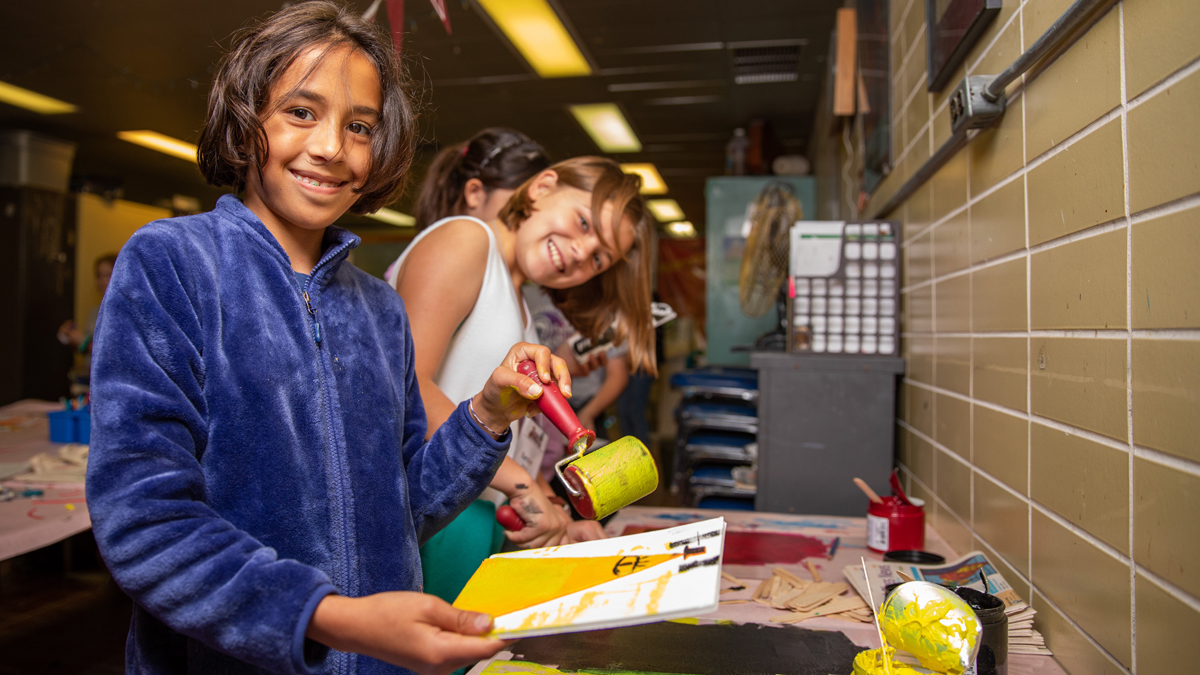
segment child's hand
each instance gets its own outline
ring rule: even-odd
[[[539,412],[535,400],[541,396],[543,383],[555,382],[565,396],[570,396],[570,377],[565,362],[544,346],[527,343],[517,343],[509,351],[501,365],[495,369],[483,389],[472,401],[473,409],[481,422],[494,434],[507,428],[511,422],[524,416],[533,416]],[[516,372],[517,365],[526,360],[534,360],[541,382]]]
[[[560,545],[566,543],[567,528],[572,522],[569,514],[561,507],[551,502],[547,494],[536,483],[525,489],[521,489],[509,495],[510,499],[509,504],[526,524],[521,530],[506,530],[504,534],[508,539],[522,548],[537,548]]]
[[[307,637],[337,650],[359,653],[424,674],[441,675],[489,657],[513,642],[483,637],[492,628],[492,619],[486,615],[457,609],[435,596],[411,592],[386,592],[359,598],[330,595],[325,597],[316,608],[306,633]]]
[[[598,522],[589,520],[581,520],[577,521],[572,521],[568,527],[564,543],[570,544],[603,539],[608,537],[603,528]]]

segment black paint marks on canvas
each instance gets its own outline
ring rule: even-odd
[[[791,626],[774,627],[754,624],[732,625],[691,625],[668,622],[654,624],[524,639],[512,647],[516,659],[555,666],[564,671],[595,670],[600,669],[702,675],[808,675],[851,674],[853,657],[864,648],[854,645],[843,633],[832,631],[814,631]]]

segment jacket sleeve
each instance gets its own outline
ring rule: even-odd
[[[404,332],[408,366],[404,372],[406,394],[403,450],[412,515],[419,543],[423,544],[460,513],[487,488],[504,458],[512,438],[511,430],[497,441],[470,418],[466,401],[462,402],[441,427],[426,441],[427,422],[415,372],[411,335],[406,326]]]
[[[205,503],[206,482],[197,456],[204,451],[208,433],[204,380],[202,320],[185,253],[169,243],[169,234],[152,226],[136,234],[123,249],[101,309],[95,341],[92,377],[92,440],[87,477],[87,499],[99,548],[116,581],[136,602],[171,629],[239,659],[275,672],[311,672],[305,656],[323,658],[325,652],[303,638],[318,601],[336,590],[323,572],[295,561],[278,559],[276,552],[226,520]]]

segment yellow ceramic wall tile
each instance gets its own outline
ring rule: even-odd
[[[899,464],[903,466],[910,466],[912,461],[910,453],[911,442],[910,441],[910,434],[907,429],[901,426],[897,423],[894,430],[896,441],[896,459]]]
[[[1195,596],[1200,596],[1200,537],[1196,537],[1197,525],[1200,521],[1200,477],[1140,458],[1134,459],[1134,561]]]
[[[1009,337],[987,338],[976,337],[972,339],[973,359],[973,395],[978,399],[1027,412],[1028,347],[1026,338],[1013,338]]]
[[[970,302],[970,275],[965,274],[935,283],[936,311],[935,331],[939,333],[954,332],[970,332],[971,307]]]
[[[1128,116],[1129,170],[1131,211],[1135,213],[1200,191],[1200,128],[1194,123],[1196,110],[1200,108],[1200,74],[1194,72],[1186,78],[1129,111]]]
[[[966,395],[970,395],[971,357],[971,338],[962,337],[956,338],[938,337],[936,343],[936,376],[935,383],[940,388],[951,390]]]
[[[968,57],[970,75],[994,75],[1000,73],[1022,53],[1021,43],[1020,24],[1014,21],[1006,27],[1004,25],[1016,10],[1015,3],[1006,3],[1002,8],[999,16],[988,28],[972,50],[973,54]],[[1003,30],[997,39],[996,35],[998,30]],[[959,83],[955,82],[947,86],[955,86]],[[987,48],[986,54],[980,51]]]
[[[1192,340],[1151,340],[1135,339],[1133,343],[1133,436],[1135,444],[1152,448],[1191,460],[1200,462],[1200,350],[1200,342]]]
[[[1028,330],[1026,283],[1026,259],[1020,258],[981,269],[972,272],[972,324],[974,332]]]
[[[995,126],[981,131],[971,142],[964,152],[968,154],[970,163],[970,186],[972,194],[981,194],[1024,165],[1022,111],[1019,101],[1013,103]]]
[[[1028,516],[1029,504],[981,474],[974,472],[974,511],[973,526],[977,535],[986,541],[1014,565],[1025,576],[1029,576],[1028,561]]]
[[[1126,340],[1120,339],[1033,337],[1030,343],[1030,388],[1033,413],[1120,440],[1127,440]]]
[[[924,53],[925,48],[923,40],[925,36],[925,16],[924,3],[920,0],[915,0],[904,20],[905,43],[911,54],[910,58],[919,57],[923,62],[925,58]],[[915,44],[920,40],[921,44]]]
[[[1127,231],[1123,228],[1035,253],[1031,256],[1030,311],[1032,329],[1122,329],[1126,327],[1127,294]]]
[[[971,455],[970,445],[971,433],[970,403],[964,400],[938,393],[936,397],[936,410],[935,421],[936,427],[935,440],[956,454],[965,461],[970,461]],[[960,513],[965,519],[966,513]]]
[[[962,555],[976,548],[973,535],[966,525],[966,520],[958,517],[940,504],[934,516],[934,527],[946,542],[956,555]]]
[[[1028,602],[1031,597],[1031,588],[1025,579],[1020,576],[1015,567],[1011,566],[1001,554],[993,548],[985,541],[976,538],[977,544],[985,554],[990,562],[995,566],[1002,576],[1006,579],[1022,600]],[[1028,566],[1026,561],[1023,565]]]
[[[964,210],[949,220],[938,225],[932,232],[934,253],[933,260],[935,277],[941,277],[953,272],[966,268],[970,263],[969,244],[969,213]]]
[[[1033,625],[1044,636],[1047,646],[1054,652],[1054,657],[1069,673],[1083,673],[1089,675],[1126,675],[1127,671],[1114,662],[1099,649],[1064,616],[1048,602],[1043,594],[1035,592],[1031,603],[1037,611]]]
[[[905,124],[907,129],[906,138],[915,138],[920,135],[924,126],[929,122],[929,97],[924,88],[919,88],[917,92],[908,103],[906,110]]]
[[[907,62],[905,66],[905,87],[902,91],[907,95],[914,89],[918,89],[923,92],[927,91],[927,75],[926,71],[927,55],[927,48],[926,37],[923,33],[915,42],[915,48],[910,48]]]
[[[1035,158],[1121,104],[1119,14],[1112,11],[1086,33],[1080,40],[1043,72],[1028,82],[1025,97],[1025,107],[1027,116],[1026,153]]]
[[[1025,192],[1023,180],[1015,180],[972,205],[970,211],[971,262],[985,261],[1024,248],[1025,244]]]
[[[967,203],[967,154],[960,151],[956,156],[935,173],[929,181],[933,198],[932,215],[936,222]]]
[[[906,287],[922,283],[932,278],[933,246],[933,233],[926,233],[913,241],[905,250],[907,255],[907,266],[904,272],[907,277]]]
[[[881,182],[877,185],[875,190],[869,197],[862,211],[864,214],[873,212],[876,207],[887,202],[903,183],[904,179],[899,173],[892,171],[883,178]],[[893,217],[897,217],[899,213],[892,213]]]
[[[1165,590],[1139,572],[1136,582],[1137,652],[1138,674],[1172,674],[1181,672],[1181,664],[1194,664],[1200,661],[1200,643],[1195,639],[1200,633],[1200,613],[1169,591]]]
[[[1128,453],[1034,422],[1031,431],[1031,497],[1053,511],[1124,553],[1129,554],[1129,496]]]
[[[911,197],[906,201],[905,221],[903,237],[907,241],[927,228],[933,221],[931,215],[931,193],[927,183],[915,191]]]
[[[981,406],[975,405],[973,409],[973,461],[976,466],[1022,494],[1027,494],[1028,473],[1029,423],[1027,419]]]
[[[910,455],[912,463],[909,467],[916,479],[929,486],[933,485],[934,479],[934,448],[929,442],[915,435],[910,435]],[[933,503],[930,499],[926,503]]]
[[[929,437],[933,438],[933,407],[934,393],[927,389],[910,384],[906,384],[909,407],[909,417],[908,422],[917,430]]]
[[[907,127],[905,119],[905,109],[901,107],[904,103],[896,100],[893,96],[892,103],[893,107],[899,111],[893,120],[891,137],[892,153],[892,158],[900,158],[907,144]]]
[[[1026,44],[1032,45],[1070,6],[1073,0],[1038,0],[1035,2],[1026,4],[1023,8],[1023,14],[1021,19],[1024,23],[1024,32]]]
[[[1200,32],[1200,2],[1133,2],[1124,4],[1124,33],[1126,57],[1126,76],[1127,96],[1132,99],[1180,68],[1200,56],[1200,41],[1195,38]]]
[[[902,294],[903,315],[902,320],[903,331],[916,333],[933,333],[933,315],[932,296],[933,288],[930,284]]]
[[[898,29],[904,25],[905,13],[914,0],[891,0],[888,7],[889,27],[889,33],[895,42]],[[900,31],[899,38],[903,39],[903,31]]]
[[[1130,570],[1128,566],[1049,518],[1035,508],[1032,512],[1032,583],[1056,604],[1068,610],[1072,619],[1106,650],[1127,666],[1131,663]]]
[[[1120,120],[1116,119],[1077,141],[1068,148],[1031,170],[1027,176],[1029,235],[1030,245],[1036,245],[1120,217],[1124,215],[1124,178],[1122,156]]]
[[[910,337],[903,340],[906,344],[907,348],[906,358],[907,362],[907,370],[905,376],[910,379],[928,384],[934,384],[934,339],[930,337]]]
[[[948,108],[944,108],[940,111],[932,116],[932,121],[933,141],[935,147],[941,147],[949,138],[952,131],[950,118]]]
[[[964,522],[969,523],[971,518],[971,509],[972,471],[970,465],[962,458],[935,448],[937,466],[936,475],[936,489],[938,496],[946,506],[950,508]]]
[[[1132,238],[1132,321],[1134,329],[1175,328],[1200,328],[1200,284],[1196,284],[1196,264],[1200,257],[1200,208],[1192,208],[1133,225]]]

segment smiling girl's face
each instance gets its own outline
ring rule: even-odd
[[[614,229],[612,201],[603,203],[597,223],[592,212],[592,193],[580,189],[558,185],[556,172],[549,170],[539,175],[529,187],[533,208],[531,215],[521,223],[516,232],[516,264],[528,280],[549,288],[564,289],[581,285],[609,268],[630,251],[634,240],[634,223],[626,216]]]
[[[271,230],[323,230],[354,205],[360,195],[353,190],[366,182],[372,161],[371,131],[379,122],[382,95],[378,70],[362,52],[348,47],[329,48],[320,44],[303,52],[271,88],[270,113],[263,121],[270,152],[260,172],[252,167],[246,172],[246,204]]]

